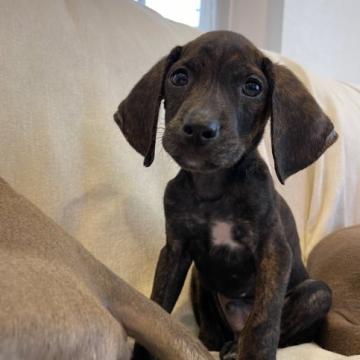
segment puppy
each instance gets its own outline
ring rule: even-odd
[[[24,198],[15,192],[0,177],[0,360],[126,360],[130,358],[131,352],[126,340],[127,333],[132,336],[160,359],[207,360],[213,359],[199,341],[194,339],[179,325],[171,321],[170,316],[157,305],[151,302],[119,278],[91,255],[82,245],[65,233],[55,224]]]
[[[302,262],[296,226],[290,208],[275,189],[268,168],[256,150],[270,114],[271,118],[271,135],[276,174],[283,184],[286,178],[314,162],[337,138],[333,125],[300,81],[285,67],[274,64],[250,42],[240,35],[225,31],[206,33],[183,47],[176,47],[144,76],[120,105],[114,117],[129,143],[145,157],[144,165],[149,166],[154,158],[157,123],[160,101],[164,99],[166,125],[162,146],[181,167],[180,173],[167,185],[164,198],[167,240],[158,261],[151,298],[169,312],[173,309],[191,264],[195,264],[192,279],[192,305],[199,328],[199,338],[210,350],[220,350],[223,359],[275,359],[277,348],[312,340],[331,303],[331,291],[324,282],[311,280]],[[137,346],[134,356],[145,360],[145,351]]]

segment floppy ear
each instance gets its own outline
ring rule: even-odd
[[[116,113],[114,115],[114,119],[120,128],[127,140],[133,148],[145,157],[144,162],[144,166],[150,166],[154,159],[157,126],[160,104],[163,97],[163,88],[165,75],[172,64],[180,57],[181,47],[177,47],[172,50],[170,54],[162,59],[151,68],[140,80],[131,91],[127,98],[121,102]]]
[[[271,126],[272,150],[275,164],[276,175],[283,185],[286,178],[310,165],[321,156],[326,149],[336,141],[337,135],[331,122],[315,100],[298,78],[289,70],[286,67],[272,63],[269,59],[265,59],[264,64],[265,70],[270,86]]]

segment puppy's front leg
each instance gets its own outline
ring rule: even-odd
[[[260,245],[256,281],[255,295],[253,308],[244,328],[237,343],[227,344],[221,352],[221,359],[226,360],[275,360],[280,334],[280,329],[281,315],[287,288],[291,267],[292,254],[289,246],[280,231],[270,230],[270,236]],[[274,228],[279,230],[279,225]]]
[[[169,313],[172,311],[183,286],[186,276],[192,261],[192,259],[188,251],[186,243],[175,238],[168,229],[166,244],[161,251],[159,259],[157,264],[151,299],[157,303]],[[146,350],[139,345],[135,344],[133,356],[133,359],[140,360],[150,359],[150,356]]]
[[[190,254],[181,242],[168,236],[167,239],[167,243],[161,251],[156,270],[151,299],[157,303],[170,313],[173,309],[183,286],[186,276],[192,261]]]
[[[292,254],[290,248],[283,235],[280,231],[275,231],[281,227],[276,225],[270,235],[261,246],[256,283],[254,304],[253,308],[243,332],[240,337],[238,360],[269,360],[276,359],[276,353],[279,342],[281,315],[287,288],[291,268]]]

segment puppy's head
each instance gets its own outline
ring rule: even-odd
[[[169,55],[160,60],[136,85],[128,96],[120,105],[114,117],[130,144],[145,157],[144,165],[148,166],[152,163],[154,156],[158,114],[161,100],[164,99],[166,128],[163,138],[163,145],[165,149],[182,168],[196,172],[212,172],[222,168],[231,167],[247,153],[255,149],[261,139],[268,116],[271,115],[271,129],[273,154],[278,178],[282,183],[289,176],[311,164],[335,141],[337,136],[332,124],[300,81],[285,67],[274,64],[252,44],[242,36],[231,32],[222,31],[207,33],[184,46],[174,48]]]

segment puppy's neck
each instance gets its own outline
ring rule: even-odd
[[[249,176],[262,177],[268,174],[267,166],[259,154],[257,150],[245,154],[233,167],[221,169],[215,172],[208,173],[188,172],[195,192],[198,198],[203,201],[214,201],[218,200],[228,191],[233,181],[239,182],[242,179],[251,177]]]
[[[228,184],[228,179],[232,171],[232,168],[228,169],[221,169],[215,172],[209,173],[203,173],[189,172],[194,186],[195,191],[197,195],[201,200],[208,201],[214,201],[218,200],[222,197],[226,190],[226,184]]]

